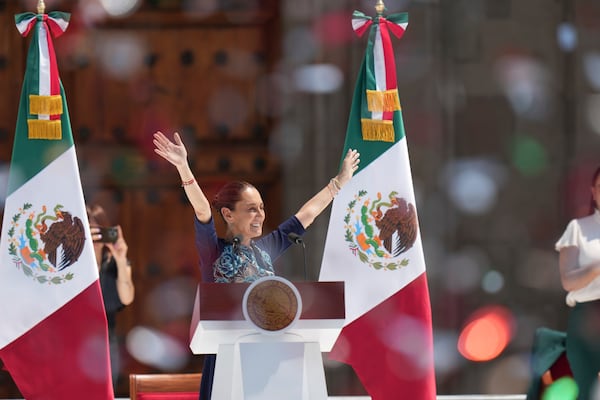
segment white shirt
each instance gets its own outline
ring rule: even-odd
[[[564,247],[574,246],[578,248],[579,252],[577,268],[589,265],[600,260],[600,211],[595,210],[594,214],[581,218],[571,220],[561,238],[556,242],[555,247],[556,251],[560,251]],[[568,292],[566,299],[566,303],[572,307],[577,303],[585,302],[600,299],[600,276],[591,281],[587,286],[580,289]]]

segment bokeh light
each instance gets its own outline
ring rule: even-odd
[[[338,90],[341,86],[343,82],[343,75],[340,69],[334,65],[322,64],[314,64],[300,67],[296,69],[294,76],[295,87],[300,91],[318,94],[330,93]]]
[[[511,55],[502,57],[496,62],[495,69],[495,73],[504,93],[511,105],[514,112],[520,117],[531,120],[540,120],[548,116],[550,112],[550,101],[551,97],[549,92],[551,84],[551,78],[546,66],[540,62],[531,57],[520,55]]]
[[[442,377],[450,374],[461,366],[464,362],[464,358],[462,358],[457,350],[456,344],[458,340],[458,336],[457,332],[450,330],[445,330],[437,329],[434,338],[434,347],[435,351],[434,354],[436,373],[437,375]]]
[[[583,65],[583,69],[584,75],[592,88],[596,90],[600,90],[600,53],[596,51],[589,51],[584,54],[582,59]]]
[[[495,205],[498,195],[499,187],[504,181],[505,171],[498,164],[486,159],[459,159],[448,164],[444,170],[443,175],[443,184],[451,201],[456,208],[468,214],[480,215],[486,213]]]
[[[574,25],[568,22],[565,22],[558,25],[557,30],[557,42],[560,48],[564,51],[568,52],[573,51],[577,47],[578,39],[577,31]]]
[[[529,177],[541,174],[548,167],[548,159],[545,149],[541,143],[533,137],[524,135],[517,135],[512,142],[512,147],[511,156],[513,165],[524,175]]]
[[[570,377],[566,376],[560,378],[548,386],[545,390],[542,395],[542,400],[576,400],[578,395],[578,388],[576,382]]]
[[[138,8],[140,4],[140,0],[100,0],[101,4],[109,15],[113,17],[123,17],[131,14]]]
[[[482,289],[486,292],[491,294],[498,293],[504,286],[504,277],[502,273],[496,270],[492,270],[485,273],[482,280]]]
[[[477,310],[469,319],[467,323],[460,333],[458,344],[458,351],[467,359],[473,361],[489,361],[499,356],[510,342],[512,336],[513,322],[512,314],[506,308],[499,306],[489,306]]]
[[[126,80],[130,78],[144,66],[145,44],[140,38],[134,35],[125,33],[106,33],[99,38],[97,45],[100,62],[105,72],[118,80]]]
[[[191,354],[188,347],[174,338],[157,330],[148,327],[138,326],[130,330],[126,339],[126,346],[128,351],[137,361],[164,371],[177,371],[186,365]]]

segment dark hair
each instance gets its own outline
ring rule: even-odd
[[[93,226],[98,226],[107,227],[111,225],[108,217],[105,211],[102,206],[95,204],[91,206],[86,206],[86,209],[90,225]]]
[[[600,175],[600,165],[596,170],[593,176],[591,184],[592,187],[595,186],[597,180]],[[593,195],[591,195],[590,206],[590,212],[592,215],[597,207],[597,206],[595,201]]]
[[[251,184],[244,181],[233,181],[224,185],[216,194],[213,199],[212,204],[213,208],[223,217],[221,213],[221,208],[225,207],[229,209],[234,210],[236,203],[241,200],[241,193],[248,188],[256,188]]]

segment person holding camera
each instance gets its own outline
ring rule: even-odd
[[[132,278],[132,273],[127,254],[128,248],[120,226],[112,226],[103,208],[99,205],[87,206],[87,211],[94,248],[99,271],[99,279],[102,292],[107,320],[109,340],[113,388],[116,388],[120,369],[120,354],[116,329],[116,314],[126,306],[133,302],[135,295],[135,289]]]
[[[195,216],[196,245],[200,259],[200,268],[203,281],[224,283],[251,282],[265,276],[274,275],[273,262],[291,245],[290,234],[302,235],[305,231],[330,203],[341,188],[351,179],[359,164],[359,153],[355,150],[349,150],[344,159],[338,175],[332,178],[329,183],[311,198],[293,215],[279,225],[277,229],[263,236],[263,224],[266,218],[264,205],[260,192],[248,182],[233,181],[220,188],[211,204],[194,177],[188,162],[186,148],[179,134],[175,133],[173,142],[161,132],[155,132],[153,141],[156,153],[176,167],[187,197],[194,210]],[[200,400],[210,399],[217,356],[210,354],[205,356],[200,393]],[[217,237],[211,206],[227,225],[227,231],[222,239]]]

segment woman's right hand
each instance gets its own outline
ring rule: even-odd
[[[161,132],[157,131],[154,135],[153,142],[155,146],[154,152],[175,166],[180,167],[187,164],[187,151],[179,133],[175,132],[174,135],[174,142],[170,140]]]

